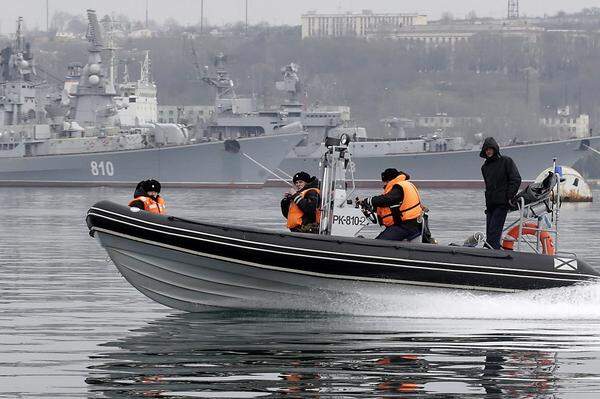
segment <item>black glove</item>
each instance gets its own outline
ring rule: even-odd
[[[372,211],[372,207],[370,203],[369,198],[365,198],[359,201],[359,203],[360,207],[366,210]]]

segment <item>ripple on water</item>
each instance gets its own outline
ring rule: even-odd
[[[69,398],[180,397],[340,396],[347,397],[453,395],[457,397],[522,397],[526,396],[595,397],[600,389],[600,363],[599,286],[593,285],[529,293],[492,295],[450,291],[427,295],[402,294],[365,298],[358,293],[353,300],[336,304],[346,315],[292,312],[213,312],[197,315],[180,314],[150,301],[130,286],[106,259],[106,254],[88,235],[83,214],[94,201],[107,198],[126,203],[132,190],[104,188],[82,189],[0,188],[3,217],[0,221],[0,398],[29,397]],[[283,190],[172,190],[165,192],[171,210],[179,216],[221,222],[220,216],[227,210],[227,222],[282,229],[279,200]],[[430,208],[433,233],[440,242],[460,241],[473,232],[485,230],[481,191],[424,190],[423,196]],[[594,203],[561,208],[561,248],[572,250],[594,265],[600,265],[600,237],[598,230],[600,204]],[[255,210],[260,204],[260,218]]]

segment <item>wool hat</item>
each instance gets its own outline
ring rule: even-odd
[[[146,193],[154,191],[158,193],[160,193],[161,189],[161,185],[157,180],[151,179],[150,180],[146,180],[142,182],[141,187]]]
[[[400,173],[397,169],[393,168],[389,168],[387,169],[381,173],[381,180],[384,181],[390,181],[400,175]]]
[[[307,173],[303,171],[300,171],[294,175],[292,181],[295,183],[300,180],[305,182],[309,182],[311,180],[311,176]]]

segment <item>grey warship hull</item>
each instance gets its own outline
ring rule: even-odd
[[[355,165],[354,177],[358,185],[365,186],[380,185],[379,177],[382,170],[389,168],[401,169],[409,173],[412,179],[430,186],[454,186],[459,187],[476,186],[482,184],[481,168],[482,161],[478,150],[435,152],[385,154],[382,150],[382,155],[372,156],[356,156],[352,158]],[[587,146],[598,146],[600,142],[600,135],[588,138],[553,141],[540,143],[508,146],[500,150],[502,154],[513,158],[519,168],[523,181],[533,181],[543,169],[552,163],[553,158],[557,158],[557,164],[571,166],[588,152]],[[280,169],[289,173],[299,170],[304,170],[312,174],[319,173],[319,158],[306,157],[285,158]],[[360,146],[360,142],[352,144]]]
[[[262,187],[270,176],[264,167],[271,169],[277,168],[287,152],[303,138],[303,133],[270,136],[263,136],[239,139],[239,149],[227,150],[223,141],[174,146],[104,152],[93,152],[65,155],[29,156],[0,158],[0,185],[9,186],[28,185],[55,186],[67,186],[130,185],[143,179],[155,178],[171,186],[202,187]]]

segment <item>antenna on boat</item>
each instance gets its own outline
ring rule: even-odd
[[[553,173],[558,174],[558,179],[556,185],[556,191],[554,204],[555,204],[553,208],[554,212],[553,216],[553,220],[555,228],[555,248],[558,252],[558,243],[559,239],[558,232],[558,226],[560,210],[561,202],[560,189],[562,174],[562,168],[557,169],[557,160],[556,156],[553,160]]]

